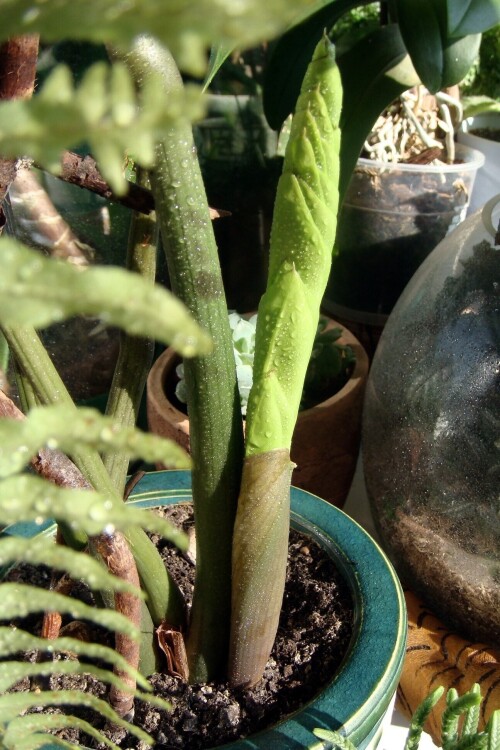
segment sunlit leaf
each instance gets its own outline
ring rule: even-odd
[[[63,404],[32,408],[25,420],[0,420],[0,477],[6,477],[18,472],[27,465],[32,457],[44,446],[70,453],[77,446],[87,445],[102,453],[121,451],[128,453],[131,459],[141,458],[150,463],[160,462],[173,468],[190,468],[191,460],[187,453],[174,442],[139,430],[135,428],[122,426],[118,420],[103,415],[95,409],[82,407],[75,409]]]
[[[171,345],[184,356],[207,353],[211,348],[211,340],[194,321],[183,304],[167,290],[151,284],[137,274],[116,267],[77,267],[62,261],[47,259],[11,238],[1,238],[0,251],[2,259],[2,271],[0,275],[0,318],[4,324],[30,324],[36,327],[43,327],[76,314],[98,315],[108,323],[122,327],[132,335],[152,337],[159,341]]]
[[[151,34],[171,49],[181,67],[190,72],[202,75],[206,68],[206,50],[216,43],[236,44],[240,47],[249,47],[260,41],[272,38],[307,11],[318,7],[318,0],[238,0],[199,0],[195,3],[190,0],[136,0],[127,4],[119,0],[53,0],[49,3],[42,0],[0,0],[0,12],[2,19],[0,30],[2,40],[20,34],[39,32],[46,41],[55,41],[62,38],[78,39],[124,46],[128,46],[138,34]]]
[[[39,637],[17,628],[7,627],[0,627],[0,656],[4,661],[6,657],[13,656],[17,653],[35,650],[45,653],[54,654],[60,652],[69,652],[88,659],[101,660],[131,675],[144,690],[148,690],[150,686],[146,679],[136,670],[131,667],[124,657],[114,649],[98,643],[89,643],[72,637],[61,637],[49,640]]]
[[[165,133],[166,129],[181,118],[193,120],[203,116],[203,106],[199,88],[188,86],[165,99],[161,77],[152,73],[145,82],[143,92],[137,94],[128,68],[120,62],[109,65],[99,61],[89,68],[79,86],[75,88],[70,70],[64,65],[57,66],[38,93],[30,99],[18,99],[0,102],[0,154],[7,157],[28,156],[54,173],[60,172],[61,151],[87,143],[98,161],[100,170],[117,194],[126,192],[125,172],[127,154],[131,154],[137,163],[145,167],[152,167],[154,160],[154,145]]]
[[[108,496],[90,490],[68,489],[59,487],[37,476],[23,475],[0,480],[0,523],[7,524],[31,520],[41,525],[45,520],[51,519],[68,524],[74,529],[82,530],[90,536],[98,535],[104,531],[125,531],[133,526],[139,526],[148,531],[158,533],[184,550],[187,546],[186,536],[166,520],[151,512],[130,506],[122,502],[113,502]]]
[[[96,711],[111,722],[127,729],[130,733],[151,745],[149,737],[144,731],[120,718],[107,703],[91,694],[77,691],[62,690],[36,693],[20,692],[10,693],[6,695],[0,696],[0,721],[9,725],[3,739],[4,743],[8,741],[12,750],[18,750],[9,735],[11,725],[17,726],[13,721],[22,712],[32,707],[39,706],[52,706],[69,705],[86,706]]]
[[[140,634],[127,617],[113,610],[101,609],[85,604],[77,599],[66,596],[54,591],[49,591],[25,584],[7,582],[0,585],[0,596],[2,603],[1,617],[6,620],[25,617],[35,612],[58,612],[71,615],[74,619],[84,619],[107,628],[121,632],[133,638],[138,638]]]
[[[16,536],[6,536],[0,539],[0,566],[4,567],[16,563],[22,562],[34,565],[46,565],[66,573],[76,580],[83,580],[93,589],[129,592],[144,598],[144,594],[130,583],[108,572],[103,564],[89,555],[55,543],[52,539],[46,536],[40,536],[32,538],[24,538]],[[1,650],[1,634],[0,636],[0,652]]]
[[[461,98],[464,114],[464,119],[477,115],[490,112],[500,112],[500,102],[489,97],[485,96],[469,96]]]

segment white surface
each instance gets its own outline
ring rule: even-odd
[[[378,540],[367,496],[362,467],[362,460],[360,456],[350,491],[343,510],[352,518],[358,522],[374,539]],[[403,750],[407,734],[408,720],[398,710],[394,709],[391,722],[384,730],[377,750]],[[425,732],[420,741],[419,750],[435,750],[436,746]]]
[[[477,136],[469,132],[472,128],[500,128],[500,113],[485,113],[474,117],[469,118],[462,123],[462,128],[457,134],[458,142],[480,151],[487,158],[484,164],[478,171],[474,184],[469,205],[468,214],[473,213],[480,208],[491,198],[500,192],[500,143]]]

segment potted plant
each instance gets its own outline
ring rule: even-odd
[[[445,235],[451,226],[464,218],[476,171],[482,164],[480,155],[470,151],[459,154],[457,165],[448,164],[448,153],[432,166],[424,166],[429,153],[409,164],[386,163],[397,160],[398,140],[402,138],[406,145],[423,134],[422,150],[442,146],[445,140],[452,146],[455,114],[450,104],[449,88],[462,80],[473,63],[479,47],[480,32],[499,22],[498,11],[488,3],[474,2],[465,10],[446,0],[425,9],[405,0],[393,3],[380,3],[380,16],[378,25],[369,14],[361,35],[345,29],[345,15],[354,8],[358,14],[365,4],[353,2],[331,2],[290,30],[277,42],[269,59],[264,87],[265,112],[273,127],[280,127],[293,105],[308,49],[327,27],[334,37],[339,23],[338,44],[342,49],[339,64],[346,92],[341,124],[345,135],[341,148],[341,212],[331,277],[324,300],[324,309],[356,334],[371,356],[392,306],[422,260]],[[433,118],[427,108],[426,120],[442,123],[443,130],[436,141],[432,132],[425,134],[426,122],[419,122],[422,95],[409,91],[423,83],[438,99]],[[375,153],[367,139],[378,118],[384,144],[383,161],[373,161]],[[362,151],[365,142],[371,153]],[[444,175],[444,191],[439,183]],[[399,160],[405,159],[405,146]]]
[[[497,172],[500,155],[500,103],[482,96],[479,101],[473,102],[474,97],[469,97],[465,112],[465,116],[457,135],[458,142],[475,149],[484,155],[485,161],[477,176],[473,195],[469,208],[469,213],[479,209],[490,199],[500,191],[500,183]]]
[[[234,16],[232,6],[211,8],[200,29],[197,9],[186,3],[180,18],[167,18],[152,4],[135,8],[113,3],[109,14],[102,15],[102,5],[85,3],[85,12],[73,3],[41,4],[33,14],[10,6],[2,33],[6,36],[39,31],[51,39],[72,28],[76,36],[115,42],[118,62],[91,68],[76,90],[65,68],[57,68],[33,100],[2,103],[0,149],[13,171],[19,151],[37,159],[41,166],[54,166],[64,148],[85,137],[98,158],[102,173],[117,196],[127,188],[122,175],[123,146],[130,144],[136,163],[148,168],[173,289],[190,311],[142,277],[151,273],[155,231],[153,216],[136,217],[132,228],[129,263],[140,272],[131,275],[119,269],[79,269],[37,256],[15,241],[3,239],[2,331],[21,369],[25,401],[46,403],[22,419],[5,423],[2,512],[4,521],[56,517],[67,546],[58,565],[76,567],[117,611],[86,607],[53,592],[42,593],[3,583],[4,612],[24,614],[31,610],[68,611],[117,630],[110,698],[113,711],[83,695],[3,696],[2,731],[12,747],[22,734],[24,743],[41,744],[40,728],[65,726],[65,718],[17,720],[16,708],[65,701],[89,702],[106,716],[122,725],[132,710],[139,658],[136,638],[141,615],[149,619],[148,632],[167,623],[175,641],[174,664],[182,662],[184,611],[178,592],[143,529],[166,531],[164,524],[121,503],[130,454],[180,467],[187,460],[175,447],[134,431],[131,426],[149,361],[149,344],[136,336],[152,335],[183,353],[191,424],[192,488],[195,511],[197,559],[195,589],[185,644],[190,682],[203,682],[225,674],[238,689],[259,681],[277,630],[285,575],[288,541],[291,464],[289,450],[305,372],[317,325],[320,301],[329,270],[337,203],[340,84],[331,46],[321,39],[308,71],[291,135],[276,204],[268,287],[259,309],[253,388],[247,413],[245,458],[232,345],[209,211],[192,142],[190,118],[199,112],[197,92],[184,91],[176,64],[165,43],[190,72],[200,72],[205,41],[224,40],[228,28],[245,43],[270,30],[277,11],[267,3],[246,15]],[[74,407],[32,328],[77,312],[97,312],[130,333],[123,346],[105,418]],[[350,679],[348,728],[356,716],[365,715],[359,739],[367,747],[393,692],[401,664],[405,623],[398,582],[387,567],[389,586],[375,600],[392,604],[390,647],[380,673],[373,678],[383,689],[376,708],[360,710],[357,699],[361,667]],[[53,455],[40,459],[40,445],[68,450],[78,467],[57,468]],[[90,567],[75,550],[86,544],[120,579],[112,581],[101,568]],[[35,452],[34,466],[62,488],[21,472]],[[376,651],[381,630],[374,618],[371,633]],[[38,542],[22,546],[22,556],[34,556]],[[140,580],[148,600],[145,608],[136,592]],[[27,667],[38,675],[56,667]],[[75,718],[72,723],[95,735],[88,726]],[[18,649],[24,634],[8,641]],[[43,561],[57,559],[44,548]],[[279,23],[290,20],[282,7]],[[365,623],[372,605],[366,600]],[[350,558],[345,569],[359,564]]]
[[[353,478],[358,455],[363,396],[368,370],[368,358],[362,346],[348,330],[339,328],[333,320],[323,318],[320,323],[306,377],[299,415],[295,426],[291,450],[292,461],[296,464],[292,476],[292,484],[332,502],[338,507],[343,506]],[[174,440],[189,451],[189,421],[185,404],[185,387],[179,357],[172,348],[167,348],[158,358],[151,369],[147,383],[147,407],[149,428],[154,433]],[[255,316],[248,321],[233,312],[230,316],[234,345],[242,412],[245,417],[248,397],[252,382],[252,371],[255,341]]]

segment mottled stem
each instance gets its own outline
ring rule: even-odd
[[[231,336],[217,250],[210,219],[209,210],[189,122],[178,122],[158,145],[156,166],[152,176],[152,185],[173,291],[188,306],[194,317],[209,332],[215,348],[209,356],[185,361],[184,367],[188,397],[191,449],[194,465],[192,477],[197,549],[196,580],[187,647],[191,681],[205,681],[224,674],[227,662],[230,609],[231,549],[234,519],[241,474],[243,448],[242,425]],[[162,73],[165,85],[165,96],[182,87],[181,77],[170,53],[149,38],[141,38],[127,60],[139,82],[152,70]]]

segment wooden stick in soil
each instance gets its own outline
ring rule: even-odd
[[[92,538],[90,544],[104,562],[111,573],[120,578],[131,583],[139,590],[140,584],[136,564],[123,534],[116,532],[110,534],[106,533]],[[42,476],[60,486],[67,487],[91,488],[90,484],[68,457],[57,451],[43,449],[31,462],[34,469]],[[129,674],[115,667],[114,671],[130,689],[122,690],[112,686],[109,697],[110,703],[120,717],[131,717],[133,713],[133,695],[136,685],[135,681]],[[123,614],[140,630],[141,616],[141,599],[129,593],[118,592],[114,594],[114,609]],[[115,648],[134,669],[138,670],[140,643],[121,633],[115,633]],[[8,418],[22,420],[25,416],[10,399],[0,390],[0,418]],[[58,621],[57,612],[52,619],[44,620],[44,630],[54,637],[58,635]]]
[[[13,38],[0,45],[0,100],[24,98],[30,98],[34,89],[39,40],[37,35],[26,35]],[[2,203],[12,182],[15,178],[17,170],[17,160],[0,158],[0,204]],[[6,222],[3,210],[0,205],[0,235]]]

